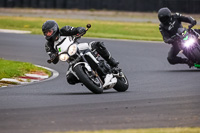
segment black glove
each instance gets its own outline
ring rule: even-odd
[[[170,38],[168,39],[167,39],[165,43],[167,43],[171,44],[176,40],[171,38]]]
[[[196,22],[198,21],[194,20],[192,22],[188,27],[189,30],[195,25],[198,23]]]
[[[49,64],[53,62],[55,65],[58,61],[58,54],[57,53],[53,53],[50,55],[50,59],[46,61],[48,62],[46,63],[50,63]]]
[[[46,61],[49,63],[52,62],[50,63],[57,64],[59,60],[58,55],[57,53],[52,53],[50,56],[50,61]]]
[[[47,60],[47,63],[51,64],[53,62],[51,60]]]
[[[191,24],[193,25],[193,26],[197,24],[197,21],[195,20],[193,20]]]
[[[86,33],[86,29],[83,27],[77,27],[77,30],[79,34],[85,34]]]
[[[56,53],[52,53],[50,56],[50,60],[54,61],[58,56],[58,54]]]

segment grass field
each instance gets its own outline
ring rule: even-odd
[[[200,133],[200,128],[153,128],[151,129],[133,129],[117,130],[108,130],[92,131],[80,131],[74,132],[76,131],[62,132],[47,132],[50,133]]]
[[[47,20],[54,20],[58,22],[60,28],[66,25],[69,25],[75,27],[81,26],[84,27],[89,23],[92,24],[92,27],[87,34],[84,36],[89,37],[110,38],[117,39],[143,40],[150,41],[162,41],[162,38],[158,28],[159,24],[157,18],[157,13],[149,13],[129,12],[103,11],[96,11],[74,10],[68,10],[44,9],[32,9],[8,8],[10,9],[4,8],[0,8],[0,11],[6,16],[0,16],[0,29],[8,29],[25,30],[30,31],[34,34],[42,34],[41,28],[43,23]],[[193,16],[198,22],[199,20],[200,14],[183,14],[187,16]],[[126,22],[131,19],[140,20],[145,20],[140,22],[133,21]],[[78,16],[75,18],[87,18],[85,19],[75,19],[71,16]],[[200,28],[200,25],[198,25],[193,28]],[[105,20],[101,19],[105,17]],[[187,27],[187,24],[183,25]],[[116,20],[113,18],[117,18]],[[120,21],[120,19],[124,21]]]
[[[92,26],[92,27],[87,33],[84,37],[94,37],[103,38],[122,39],[136,40],[157,41],[162,41],[162,38],[158,28],[158,24],[156,23],[145,22],[141,23],[137,22],[118,22],[112,21],[92,20],[86,20],[72,19],[68,19],[54,18],[54,20],[58,22],[60,28],[66,25],[71,25],[69,26],[78,27],[80,26],[85,27],[89,22]],[[52,18],[29,17],[22,17],[0,16],[0,28],[3,29],[11,29],[22,30],[31,31],[33,35],[34,34],[42,34],[41,28],[43,23],[47,20],[51,20]],[[200,28],[199,24],[198,26],[195,26],[195,28]]]
[[[54,18],[55,21],[57,21],[60,27],[67,25],[71,25],[71,26],[76,27],[80,26],[85,27],[85,25],[89,23],[93,26],[85,36],[88,37],[111,38],[116,39],[120,39],[141,40],[162,41],[162,39],[158,29],[158,24],[152,23],[147,23],[125,22],[104,21],[96,20],[86,20],[70,19],[66,19]],[[50,18],[30,17],[20,17],[0,16],[0,28],[3,29],[11,29],[24,30],[31,31],[33,35],[34,34],[42,34],[41,28],[43,23],[47,20],[52,19]]]
[[[50,72],[42,68],[38,67],[37,67],[34,65],[30,63],[26,62],[13,61],[9,60],[5,60],[0,58],[0,79],[5,78],[9,78],[23,76],[25,73],[39,71],[43,71],[49,75],[51,74]]]

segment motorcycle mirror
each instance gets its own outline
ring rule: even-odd
[[[86,26],[88,29],[91,28],[91,24],[87,24]]]

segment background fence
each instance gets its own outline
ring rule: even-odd
[[[151,12],[156,12],[162,7],[166,7],[170,8],[173,12],[196,13],[200,13],[200,0],[0,0],[0,7],[13,7],[34,8],[51,8],[72,9],[86,9],[111,10],[130,11]]]

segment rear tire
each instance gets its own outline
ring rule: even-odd
[[[92,92],[96,94],[100,94],[103,93],[103,86],[100,78],[92,73],[87,71],[87,69],[83,66],[85,65],[78,65],[76,66],[75,66],[74,70],[80,81]]]

